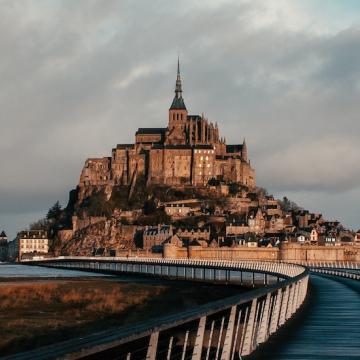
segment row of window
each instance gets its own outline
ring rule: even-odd
[[[209,154],[214,154],[214,150],[196,150],[195,148],[194,152],[197,153],[202,154],[200,153]]]
[[[179,120],[183,120],[183,114],[180,114],[176,113],[178,114],[173,113],[173,120],[176,120],[174,119]]]

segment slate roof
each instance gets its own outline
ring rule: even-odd
[[[234,145],[226,145],[226,152],[229,153],[238,153],[242,151],[243,145],[241,144],[238,144]]]
[[[186,110],[186,107],[183,99],[181,95],[180,97],[175,96],[171,105],[170,110]]]
[[[134,144],[117,144],[117,147],[115,148],[119,149],[134,148]]]
[[[187,119],[192,120],[200,121],[201,120],[201,116],[199,115],[189,115],[188,114]]]
[[[165,133],[167,130],[167,128],[140,128],[136,131],[136,135],[148,135],[159,134],[165,134]]]

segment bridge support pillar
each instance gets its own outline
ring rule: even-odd
[[[298,300],[299,294],[300,284],[298,281],[295,285],[294,283],[295,288],[294,297],[293,301],[292,314],[294,314],[298,308]]]
[[[206,321],[206,316],[202,317],[201,316],[199,323],[196,338],[192,356],[192,360],[200,360],[202,352],[204,335],[205,331]]]
[[[224,342],[221,358],[221,360],[230,360],[233,338],[235,322],[236,312],[237,308],[236,306],[232,306],[230,314]]]
[[[289,295],[287,307],[286,312],[285,321],[289,319],[292,315],[293,304],[295,292],[295,284],[292,284],[291,288],[289,290]]]
[[[281,305],[279,322],[279,326],[280,326],[284,325],[286,318],[287,309],[289,297],[289,286],[286,286],[285,291],[283,294]]]
[[[269,331],[269,315],[270,307],[271,293],[268,293],[266,297],[265,303],[261,320],[260,324],[260,328],[257,342],[259,343],[263,343],[267,340]]]
[[[271,317],[270,326],[270,334],[272,334],[276,332],[278,328],[279,317],[280,313],[281,303],[282,297],[282,293],[281,289],[279,289],[276,294],[274,299],[275,303],[273,313]]]
[[[151,334],[149,344],[147,351],[146,360],[156,360],[157,347],[158,343],[159,333],[158,331]]]
[[[245,331],[245,335],[243,347],[241,353],[241,355],[248,355],[252,352],[253,348],[253,336],[255,324],[256,319],[255,318],[257,306],[257,299],[253,299],[252,301],[250,313],[249,317]]]
[[[211,347],[212,339],[214,329],[215,321],[213,320],[211,324],[211,327],[209,336],[207,349],[206,356],[205,360],[208,360],[209,358],[210,351]],[[182,360],[184,360],[183,358]]]

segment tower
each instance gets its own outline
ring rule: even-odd
[[[178,57],[177,74],[175,89],[175,95],[169,110],[169,128],[170,132],[174,127],[180,127],[184,132],[188,113],[182,96],[182,84],[180,74],[180,68],[179,59]]]
[[[245,162],[248,162],[248,154],[247,147],[246,143],[245,138],[244,138],[242,146],[242,154],[241,152],[242,157]]]

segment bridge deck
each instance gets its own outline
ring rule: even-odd
[[[343,360],[360,359],[360,283],[354,280],[344,279],[334,279],[315,275],[311,275],[311,279],[312,287],[311,291],[313,298],[309,307],[309,311],[301,322],[300,326],[292,329],[290,336],[283,342],[280,334],[256,354],[255,359],[284,360]]]

